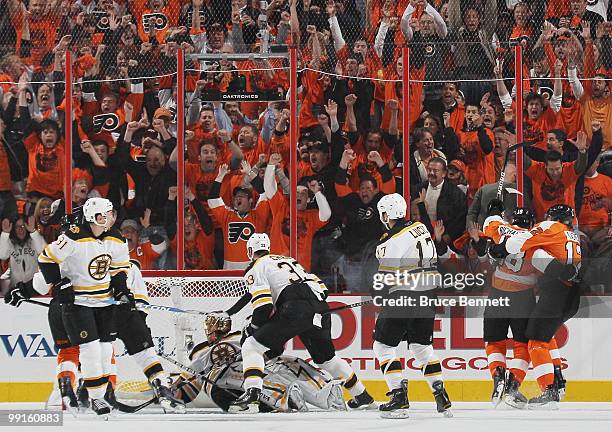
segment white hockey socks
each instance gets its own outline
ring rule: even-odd
[[[101,360],[102,358],[102,345],[99,340],[90,342],[79,345],[80,351],[79,359],[80,361],[84,384],[87,388],[90,399],[102,399],[106,391],[108,380],[108,376],[104,375],[104,371]]]
[[[434,391],[433,386],[433,382],[442,381],[442,371],[439,359],[434,353],[432,345],[424,345],[413,343],[408,346],[415,359],[417,364],[421,369],[423,375],[427,381],[432,392]]]
[[[149,347],[131,356],[134,361],[139,365],[149,382],[159,377],[163,381],[168,377],[163,368],[153,347]]]
[[[256,341],[253,336],[249,336],[242,345],[243,370],[244,380],[244,389],[254,388],[263,389],[263,377],[265,376],[264,367],[265,366],[263,354],[268,350],[268,348]]]
[[[335,356],[328,361],[318,365],[323,369],[327,371],[336,379],[342,380],[344,388],[348,390],[350,394],[354,397],[359,395],[365,391],[365,387],[357,377],[351,366],[343,359],[337,356]]]
[[[396,353],[396,347],[389,346],[374,340],[373,346],[373,350],[379,362],[381,371],[390,391],[400,388],[402,379],[402,365]]]

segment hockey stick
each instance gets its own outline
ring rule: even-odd
[[[326,315],[332,313],[339,312],[345,310],[354,308],[369,304],[373,302],[375,300],[371,299],[370,300],[366,300],[361,302],[351,304],[329,309],[321,313],[321,315]]]
[[[533,145],[536,141],[525,141],[508,147],[506,153],[502,170],[500,174],[500,178],[498,183],[498,187],[496,195],[496,199],[500,200],[502,196],[503,190],[504,181],[506,173],[505,171],[509,160],[510,153],[521,148]]]
[[[50,304],[45,302],[40,301],[31,299],[25,299],[24,302],[49,308],[50,306]]]
[[[136,308],[141,309],[167,312],[176,313],[181,313],[207,316],[208,313],[195,310],[187,310],[175,307],[169,306],[146,304],[139,303]],[[101,303],[111,305],[120,305],[125,303],[113,299],[105,300],[98,300],[76,299],[74,304],[80,306],[88,306]]]

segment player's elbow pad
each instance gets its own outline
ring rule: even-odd
[[[545,270],[544,274],[549,277],[562,280],[563,281],[570,281],[574,279],[577,275],[577,271],[576,267],[572,264],[564,264],[556,259],[549,263]]]
[[[42,274],[46,283],[55,285],[62,279],[60,271],[59,265],[55,263],[43,263],[39,262],[39,267]]]
[[[268,321],[270,316],[273,311],[273,304],[267,304],[257,308],[253,312],[251,321],[252,325],[256,327],[260,327]]]

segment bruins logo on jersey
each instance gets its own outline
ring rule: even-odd
[[[247,222],[230,222],[228,226],[228,239],[229,243],[234,244],[240,240],[247,241],[255,231],[255,227],[251,223]]]
[[[98,280],[102,280],[107,274],[110,268],[111,260],[111,256],[107,254],[102,254],[92,259],[89,264],[88,268],[89,274],[93,279]]]

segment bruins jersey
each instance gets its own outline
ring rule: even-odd
[[[105,232],[100,237],[95,238],[88,224],[71,226],[53,242],[48,245],[39,256],[38,260],[40,264],[56,264],[60,266],[62,276],[71,279],[76,299],[83,299],[91,301],[91,307],[105,307],[107,303],[95,302],[112,299],[112,290],[110,284],[112,277],[121,272],[128,272],[130,268],[128,245],[116,228]]]
[[[140,269],[134,264],[130,264],[130,268],[128,272],[127,282],[126,283],[128,288],[130,289],[134,296],[135,302],[138,304],[143,304],[147,305],[150,303],[149,300],[148,291]]]
[[[552,259],[556,259],[565,264],[572,264],[579,266],[581,259],[580,240],[578,235],[564,224],[557,221],[545,221],[537,224],[529,231],[520,232],[509,237],[506,246],[507,251],[511,254],[533,250],[534,257],[533,262],[534,267],[541,271],[543,271]]]
[[[190,369],[199,373],[205,379],[198,377],[194,379],[194,375],[188,372],[182,372],[177,382],[188,381],[178,392],[177,396],[186,402],[190,402],[196,399],[199,393],[203,391],[210,396],[212,388],[211,383],[221,384],[218,381],[223,377],[226,382],[230,376],[237,384],[237,388],[242,388],[243,376],[242,365],[234,363],[241,351],[240,343],[241,333],[237,331],[227,335],[221,339],[211,347],[207,341],[199,344],[194,347],[189,356],[191,362],[189,365]]]
[[[254,309],[269,304],[275,304],[283,291],[292,284],[297,283],[306,283],[312,291],[319,299],[324,300],[327,296],[327,288],[317,276],[308,272],[293,258],[279,255],[272,255],[268,254],[261,257],[256,260],[249,265],[244,276],[244,280],[252,297],[251,302]]]
[[[496,268],[492,280],[492,286],[497,289],[504,291],[523,291],[531,288],[537,283],[537,272],[532,264],[533,250],[528,251],[510,255],[505,259],[504,263]],[[505,222],[500,216],[491,216],[486,219],[483,226],[483,231],[486,237],[489,237],[494,242],[498,244],[502,242],[508,237],[527,231],[524,229]]]
[[[434,289],[442,284],[442,278],[437,269],[438,258],[434,242],[426,226],[420,222],[401,221],[382,236],[376,250],[376,256],[379,261],[379,274],[389,273],[398,275],[393,284],[388,284],[389,280],[385,280],[385,285],[389,287],[389,293],[399,290],[426,291]]]

